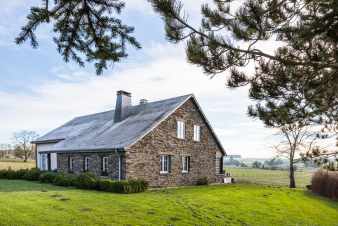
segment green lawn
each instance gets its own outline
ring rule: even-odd
[[[2,161],[1,159],[0,164],[0,170],[2,169],[6,169],[11,168],[15,170],[22,169],[32,168],[35,167],[35,161],[30,161],[26,162],[14,160],[10,161],[11,160]]]
[[[251,183],[258,184],[267,185],[288,186],[289,182],[288,171],[283,170],[267,170],[247,168],[233,168],[225,167],[225,171],[230,173],[232,177],[234,177],[237,182]],[[296,179],[296,185],[303,188],[310,183],[312,174],[312,172],[308,171],[296,171],[295,175]]]
[[[221,185],[149,191],[144,193],[125,195],[65,188],[33,182],[0,180],[0,225],[82,225],[221,225],[317,225],[338,226],[338,202],[333,202],[309,193],[301,189],[293,190],[287,188],[240,184],[236,185]]]

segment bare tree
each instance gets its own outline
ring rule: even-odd
[[[36,133],[37,132],[24,130],[19,132],[14,133],[14,139],[15,149],[17,153],[20,153],[16,156],[23,158],[26,163],[28,159],[31,155],[32,157],[33,149],[33,145],[31,144],[31,140],[32,141],[38,137],[38,134]]]
[[[294,123],[279,128],[279,134],[283,139],[279,145],[273,146],[279,156],[287,158],[289,161],[289,180],[290,178],[289,187],[292,188],[296,188],[295,173],[295,164],[302,161],[304,155],[305,155],[315,148],[320,150],[320,146],[317,142],[320,137],[321,136],[317,135],[321,133],[319,131],[315,131],[313,127],[307,125]]]

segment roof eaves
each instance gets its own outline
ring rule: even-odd
[[[31,144],[46,144],[57,143],[65,139],[54,139],[52,140],[41,140],[31,141]]]
[[[63,149],[57,150],[51,150],[41,151],[38,153],[85,153],[100,152],[108,152],[117,151],[121,152],[124,151],[124,148],[87,148],[85,149],[67,149],[61,150]]]

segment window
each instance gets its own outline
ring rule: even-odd
[[[73,172],[74,160],[70,155],[68,158],[68,166],[69,172]]]
[[[47,170],[47,154],[40,154],[40,169],[43,170]]]
[[[161,155],[160,158],[160,173],[162,174],[166,174],[170,172],[171,162],[171,156],[167,155]]]
[[[102,160],[102,175],[107,175],[108,173],[108,157],[103,157]]]
[[[223,157],[219,157],[219,164],[218,169],[219,173],[218,171],[219,174],[224,174],[223,163]]]
[[[183,121],[177,121],[177,138],[184,139],[185,137],[185,125]]]
[[[88,171],[89,167],[89,157],[86,156],[84,159],[84,171]]]
[[[200,141],[200,126],[198,125],[194,125],[194,138],[193,136],[194,141]]]
[[[182,173],[188,173],[190,170],[190,156],[183,156],[182,159]]]

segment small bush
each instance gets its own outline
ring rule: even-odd
[[[90,173],[84,173],[80,175],[76,178],[76,184],[75,184],[77,188],[86,189],[96,189],[97,187],[97,183],[98,179],[92,174]]]
[[[7,170],[0,170],[0,179],[7,179]]]
[[[99,180],[97,183],[97,189],[102,191],[106,191],[108,192],[113,190],[114,182],[111,180],[106,179],[102,180]]]
[[[27,170],[22,179],[34,181],[37,180],[39,180],[41,172],[40,170],[36,168],[31,168],[33,169]]]
[[[137,180],[121,181],[103,180],[99,180],[98,183],[98,190],[117,193],[126,193],[124,194],[135,193],[144,192],[148,187],[148,183],[143,180]]]
[[[148,187],[148,183],[146,181],[142,180],[130,180],[126,182],[128,183],[126,184],[124,184],[124,193],[135,193],[144,192]]]
[[[321,170],[319,170],[313,175],[312,180],[311,188],[313,192],[330,198],[336,200],[338,200],[338,172],[333,172]]]
[[[76,177],[73,175],[61,173],[58,173],[55,178],[53,182],[54,185],[61,186],[69,187],[70,186],[75,186],[76,184]]]
[[[15,171],[10,168],[6,169],[8,170],[0,170],[0,179],[10,179],[8,180],[15,179],[25,179],[25,177],[26,173],[30,170],[26,169],[22,169]]]
[[[196,183],[198,185],[208,185],[209,183],[208,178],[206,177],[201,177],[203,178],[199,178]]]
[[[53,183],[57,175],[56,173],[52,172],[44,172],[40,174],[40,176],[39,180],[43,183]]]
[[[7,170],[6,177],[6,179],[12,180],[13,179],[18,179],[18,175],[16,173],[16,171],[15,171],[10,168]]]

